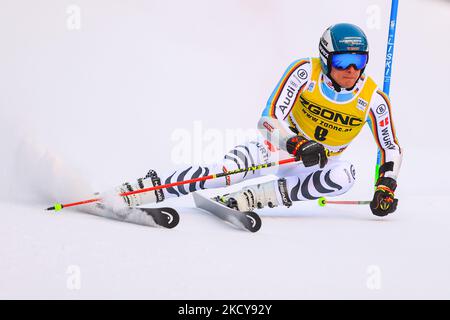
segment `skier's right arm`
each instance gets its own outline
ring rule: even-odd
[[[292,63],[287,69],[270,97],[258,123],[258,128],[265,138],[273,145],[280,149],[287,151],[287,143],[289,139],[298,136],[290,128],[286,120],[291,111],[295,101],[301,92],[305,89],[306,85],[310,78],[311,72],[311,64],[310,59],[301,59]]]

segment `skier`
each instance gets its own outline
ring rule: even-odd
[[[125,183],[116,189],[120,193],[196,178],[218,172],[225,172],[260,164],[266,164],[292,156],[301,161],[277,167],[276,171],[267,169],[245,172],[220,178],[148,192],[130,195],[124,198],[128,206],[133,207],[148,203],[160,202],[169,197],[179,197],[201,189],[224,187],[269,173],[275,174],[278,178],[269,182],[247,186],[237,192],[220,197],[221,203],[241,211],[249,211],[267,206],[274,207],[281,205],[289,207],[293,201],[313,200],[323,196],[331,197],[343,194],[351,188],[355,180],[355,171],[352,164],[340,159],[341,155],[361,130],[365,122],[369,125],[382,156],[379,177],[370,207],[374,215],[384,216],[396,210],[398,200],[394,197],[402,156],[394,129],[389,98],[377,86],[373,79],[365,75],[364,71],[369,59],[369,54],[367,37],[359,27],[345,22],[328,27],[319,41],[319,57],[300,59],[292,63],[283,75],[269,99],[258,124],[261,134],[258,139],[235,147],[218,163],[205,166],[192,166],[162,174],[153,170],[135,183]]]

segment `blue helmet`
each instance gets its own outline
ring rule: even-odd
[[[369,50],[367,37],[362,29],[355,25],[347,23],[339,23],[327,28],[320,39],[319,49],[321,64],[323,73],[328,75],[331,70],[331,56],[335,53],[366,53],[368,57]],[[363,73],[364,69],[360,72]]]

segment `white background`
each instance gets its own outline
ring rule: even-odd
[[[296,203],[293,208],[264,210],[263,228],[256,234],[242,233],[194,209],[191,196],[167,202],[179,209],[182,220],[175,230],[147,228],[103,219],[67,209],[56,215],[42,210],[56,201],[76,201],[96,190],[103,190],[143,175],[151,168],[163,170],[204,159],[200,153],[213,143],[223,147],[223,153],[235,143],[220,133],[254,129],[267,100],[287,65],[299,58],[318,55],[318,40],[326,27],[339,21],[360,24],[370,38],[370,60],[366,72],[382,86],[390,2],[381,0],[301,1],[248,0],[222,1],[86,1],[42,1],[0,0],[0,298],[111,298],[184,299],[419,298],[450,298],[450,219],[447,164],[448,98],[450,7],[449,1],[400,0],[391,94],[396,131],[405,155],[398,188],[399,207],[396,213],[382,220],[372,216],[368,207],[319,207],[314,203]],[[358,183],[343,199],[371,199],[376,147],[370,132],[366,127],[344,156],[356,165]],[[177,132],[187,132],[185,139],[191,139],[190,153],[180,160],[173,151],[187,140],[176,140]],[[220,132],[215,142],[207,141],[207,131]],[[79,29],[73,28],[79,11]],[[201,126],[200,137],[193,133]],[[246,138],[236,133],[237,140]]]

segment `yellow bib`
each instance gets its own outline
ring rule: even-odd
[[[322,85],[329,86],[329,84],[323,84],[324,79],[321,73],[321,67],[319,58],[311,58],[312,66],[311,79],[299,97],[295,102],[291,112],[287,119],[292,127],[296,128],[299,133],[304,135],[308,138],[318,141],[332,151],[332,155],[336,155],[343,151],[347,146],[358,134],[365,123],[368,109],[372,95],[377,88],[376,83],[369,77],[361,76],[362,84],[353,89],[353,96],[350,100],[341,102],[330,99],[323,92],[323,90],[332,90],[327,88],[322,88]]]

